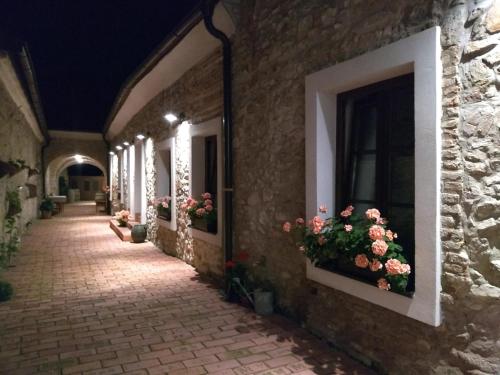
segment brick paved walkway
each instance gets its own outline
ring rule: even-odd
[[[264,319],[245,308],[222,301],[217,290],[199,280],[193,268],[174,258],[165,255],[150,244],[122,243],[107,226],[107,216],[94,216],[94,206],[68,205],[63,216],[35,223],[24,239],[22,249],[16,260],[16,266],[3,275],[14,285],[16,293],[12,301],[0,303],[0,373],[9,375],[22,374],[167,374],[304,374],[372,374],[341,353],[333,351],[288,320],[276,316]]]

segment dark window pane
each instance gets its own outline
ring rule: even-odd
[[[392,155],[389,162],[390,166],[390,173],[389,193],[388,202],[391,203],[408,204],[413,205],[414,201],[414,155],[405,156],[407,155]]]
[[[353,193],[352,195],[355,200],[375,200],[376,174],[376,154],[362,154],[354,158],[353,187]]]
[[[217,136],[210,136],[205,138],[205,192],[209,192],[213,195],[217,195]]]

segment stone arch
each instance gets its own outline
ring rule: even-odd
[[[102,171],[104,177],[104,181],[107,181],[107,174],[106,167],[98,160],[92,157],[85,155],[81,155],[82,161],[77,161],[75,157],[76,154],[65,154],[59,156],[55,158],[47,165],[45,177],[45,181],[46,191],[47,195],[55,195],[59,194],[59,190],[58,181],[59,177],[64,170],[69,167],[73,165],[80,164],[89,164],[94,166],[98,168]]]

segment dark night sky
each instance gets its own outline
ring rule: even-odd
[[[28,43],[36,73],[46,118],[49,129],[89,131],[101,131],[120,87],[126,79],[145,59],[154,49],[198,4],[198,0],[0,0],[0,32],[4,32]]]

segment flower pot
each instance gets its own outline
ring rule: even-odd
[[[255,312],[260,315],[268,315],[273,314],[273,293],[268,291],[256,290],[254,293],[254,304]]]
[[[191,220],[191,226],[196,229],[206,232],[216,234],[217,232],[217,223],[215,222],[208,222],[203,218],[195,218]]]
[[[146,225],[138,224],[134,225],[131,231],[131,236],[134,243],[141,243],[145,241],[147,237],[147,229]]]
[[[41,215],[42,219],[51,219],[52,217],[52,211],[48,211],[45,210],[41,211]]]

